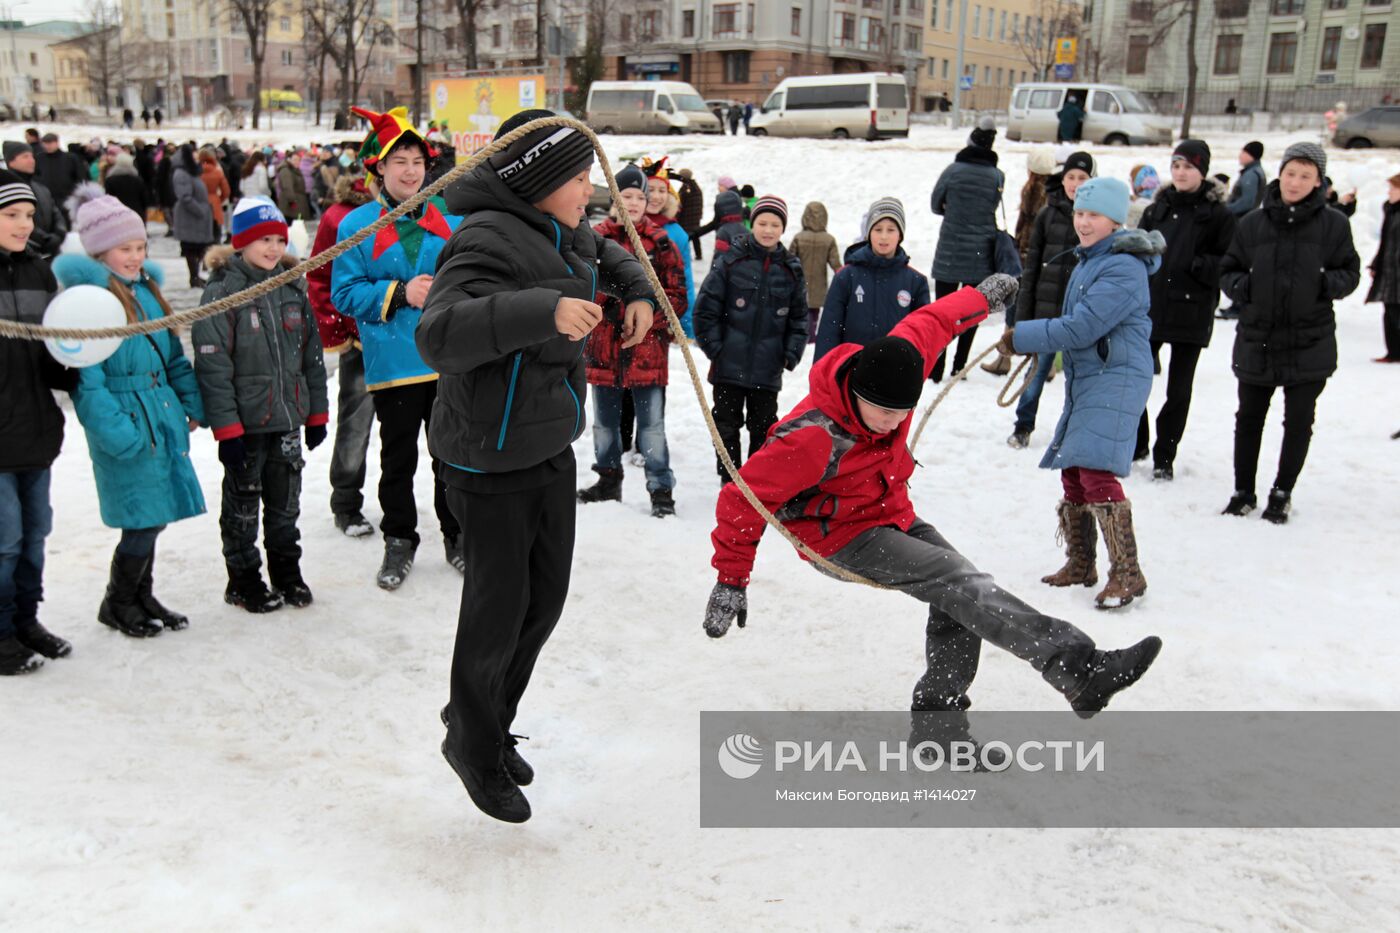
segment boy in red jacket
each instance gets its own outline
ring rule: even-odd
[[[772,429],[764,446],[745,463],[740,473],[767,508],[814,551],[836,565],[930,604],[926,636],[927,671],[915,686],[911,708],[917,711],[962,711],[972,704],[966,693],[976,673],[983,639],[1029,662],[1085,718],[1104,708],[1113,694],[1135,682],[1153,662],[1162,642],[1154,635],[1127,649],[1105,652],[1071,623],[1044,615],[1000,587],[978,570],[930,525],[917,517],[907,492],[914,462],[907,445],[911,413],[938,356],[953,339],[1014,300],[1017,281],[1000,273],[911,313],[886,336],[863,348],[853,343],[836,347],[811,368],[809,395]],[[765,522],[731,483],[719,493],[713,562],[719,576],[706,608],[705,631],[712,637],[722,637],[736,618],[742,628],[747,616],[746,587]]]

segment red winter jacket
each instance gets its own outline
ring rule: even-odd
[[[789,530],[821,556],[830,557],[870,528],[891,525],[907,531],[916,517],[906,486],[915,464],[906,443],[913,417],[906,418],[895,432],[876,437],[859,421],[846,385],[854,357],[863,347],[849,342],[833,349],[811,368],[808,396],[772,428],[763,447],[742,466],[740,473],[767,509],[775,514]],[[912,342],[924,359],[925,380],[942,350],[955,336],[986,318],[987,300],[975,288],[968,287],[908,314],[889,334]],[[723,486],[717,501],[713,564],[720,582],[741,587],[748,584],[756,549],[766,525],[732,482]]]
[[[307,292],[316,319],[325,353],[338,352],[358,342],[358,330],[354,319],[338,313],[331,299],[331,278],[333,263],[328,263],[307,274]],[[319,222],[311,251],[313,257],[337,243],[337,230],[342,219],[357,207],[357,203],[337,202],[326,208]]]
[[[639,345],[623,351],[620,323],[623,311],[623,304],[617,296],[608,294],[597,299],[604,309],[604,318],[589,336],[585,347],[586,379],[588,384],[624,388],[666,385],[668,380],[668,347],[672,339],[665,314],[658,305],[651,330]],[[646,217],[636,226],[656,273],[678,317],[688,309],[683,260],[676,247],[662,228]],[[597,233],[618,243],[631,254],[633,249],[620,222],[609,219],[594,227]]]

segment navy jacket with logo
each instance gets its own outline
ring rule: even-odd
[[[783,369],[795,368],[808,341],[806,283],[800,260],[778,243],[769,252],[748,235],[735,241],[728,252],[718,255],[698,294],[694,317],[697,341],[711,363],[709,382],[749,389],[780,391]]]
[[[814,362],[842,343],[854,343],[864,346],[886,335],[912,310],[930,303],[928,280],[924,275],[909,266],[909,256],[900,246],[892,257],[879,257],[867,243],[858,243],[848,249],[845,258],[846,264],[837,273],[828,291],[818,328]]]

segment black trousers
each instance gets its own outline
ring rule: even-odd
[[[383,517],[380,525],[384,536],[411,540],[416,545],[421,541],[417,529],[417,509],[414,491],[414,482],[419,456],[419,433],[427,430],[437,389],[435,381],[379,389],[371,392],[375,415],[380,424],[380,447],[381,475],[378,490]],[[454,538],[460,533],[459,523],[448,506],[445,486],[439,477],[438,464],[433,461],[434,505],[444,538]]]
[[[1310,444],[1317,400],[1326,385],[1325,381],[1283,387],[1284,403],[1284,433],[1274,488],[1291,493],[1305,461]],[[1275,387],[1250,385],[1240,381],[1238,390],[1239,406],[1236,417],[1234,464],[1237,490],[1250,493],[1255,491],[1256,475],[1265,421]]]
[[[246,458],[238,469],[225,466],[220,517],[222,548],[227,567],[234,572],[258,570],[261,565],[257,544],[259,507],[262,511],[264,543],[270,563],[297,566],[301,555],[297,524],[304,463],[300,430],[283,433],[244,434]]]
[[[1155,467],[1168,467],[1174,464],[1180,441],[1186,425],[1192,394],[1194,377],[1202,347],[1171,343],[1170,359],[1167,372],[1166,398],[1156,420],[1157,441],[1151,450]],[[1136,452],[1146,455],[1150,440],[1149,415],[1146,408],[1140,419]],[[1158,357],[1163,341],[1151,341],[1154,360]]]
[[[973,326],[958,336],[953,363],[953,373],[961,372],[968,360],[978,326]],[[935,300],[954,293],[965,285],[978,283],[950,283],[935,280]],[[934,367],[930,377],[933,382],[940,383],[944,375],[946,351],[941,353]]]
[[[765,442],[767,433],[777,421],[778,393],[770,390],[748,389],[728,385],[718,384],[713,387],[713,403],[712,413],[720,436],[729,455],[737,468],[742,464],[740,429],[746,426],[749,433],[749,457],[753,455]],[[717,471],[721,479],[727,481],[729,476],[717,455]]]
[[[1386,351],[1386,357],[1391,360],[1400,360],[1400,303],[1385,303],[1383,314],[1383,328]]]
[[[568,592],[575,536],[575,476],[572,469],[561,473],[546,485],[520,491],[489,494],[449,487],[448,498],[463,527],[462,554],[466,565],[451,673],[448,738],[466,762],[479,769],[499,768],[503,747],[514,742],[509,730],[540,653],[562,614]]]

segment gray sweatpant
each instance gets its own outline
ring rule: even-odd
[[[926,639],[927,670],[915,686],[912,703],[913,710],[964,710],[971,704],[966,693],[976,674],[983,639],[1030,663],[1056,690],[1068,695],[1080,684],[1095,642],[1069,622],[1045,615],[995,584],[990,576],[979,571],[929,524],[917,518],[907,533],[891,526],[869,529],[830,558],[833,563],[879,583],[900,590],[929,605]]]

